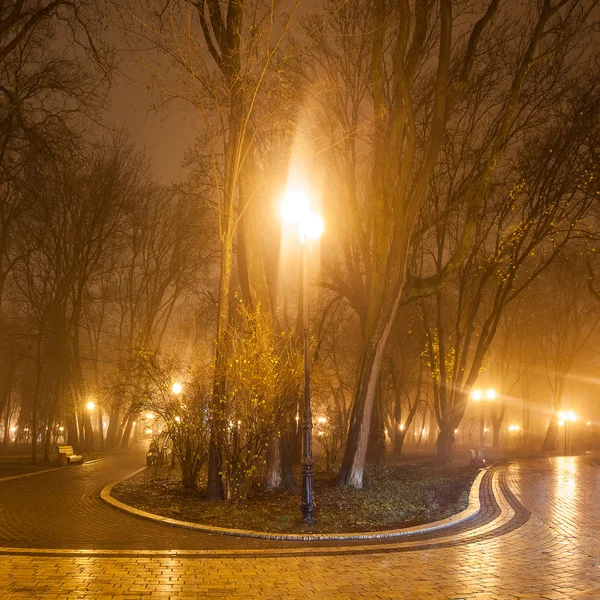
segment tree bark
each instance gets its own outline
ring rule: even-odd
[[[267,466],[267,471],[263,483],[264,489],[271,491],[277,489],[281,486],[283,481],[282,472],[282,459],[280,446],[281,442],[278,436],[274,435],[269,441],[266,454]]]

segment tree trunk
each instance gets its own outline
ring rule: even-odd
[[[120,404],[118,398],[113,398],[110,409],[109,421],[106,438],[106,445],[107,449],[117,448],[118,444],[118,433],[121,427]]]
[[[92,422],[90,413],[86,410],[83,415],[83,423],[85,434],[85,447],[86,451],[90,452],[94,452],[94,438]]]
[[[67,438],[67,443],[75,448],[79,448],[80,441],[79,436],[77,418],[76,412],[72,411],[69,415],[68,413],[66,418]]]
[[[32,443],[31,452],[31,458],[32,462],[37,462],[37,437],[38,423],[39,401],[42,372],[41,351],[41,340],[38,341],[36,356],[36,378],[34,395],[32,407],[31,445]]]
[[[98,415],[97,414],[98,429],[99,449],[102,450],[104,449],[104,444],[103,421],[103,417],[101,408],[99,406],[97,407]]]
[[[263,483],[264,489],[271,491],[280,488],[283,482],[282,471],[281,441],[278,436],[274,435],[269,441],[266,454],[267,470]]]
[[[443,423],[436,442],[436,454],[435,461],[439,464],[447,464],[451,462],[451,451],[455,440],[454,425],[450,423]]]
[[[500,431],[501,427],[500,423],[494,423],[492,424],[493,428],[493,442],[492,446],[495,450],[500,448]]]
[[[379,385],[377,390],[372,413],[367,451],[367,462],[376,470],[382,468],[385,462],[385,429],[383,413],[381,402],[381,386]]]
[[[554,414],[551,417],[545,437],[542,447],[542,451],[553,451],[557,449],[557,440],[559,427],[558,426],[558,422]]]
[[[122,436],[120,440],[120,446],[122,450],[127,450],[128,448],[130,438],[134,419],[134,415],[129,415],[123,430]]]
[[[393,451],[394,455],[401,455],[402,449],[406,434],[406,429],[400,431],[398,422],[396,424],[396,428],[394,434],[394,440]]]

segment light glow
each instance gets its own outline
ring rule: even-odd
[[[289,189],[283,199],[281,205],[280,212],[282,220],[287,224],[300,225],[307,217],[311,213],[310,200],[306,192],[299,189]]]
[[[91,412],[92,411],[95,409],[95,403],[92,401],[88,401],[86,405],[87,410]]]
[[[182,393],[182,386],[179,382],[175,382],[172,386],[172,393],[176,395],[178,395]]]
[[[312,240],[317,240],[322,236],[324,229],[323,221],[320,216],[313,212],[309,212],[306,216],[298,225],[298,230],[301,240],[305,238]]]
[[[148,420],[152,420],[154,419],[154,415],[150,412],[146,414],[146,419]]]
[[[558,416],[561,421],[565,421],[569,420],[569,421],[573,422],[577,420],[577,416],[576,415],[573,411],[559,411]]]

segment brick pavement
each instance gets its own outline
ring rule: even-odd
[[[599,488],[600,468],[590,466],[584,456],[515,462],[486,476],[487,512],[468,526],[463,525],[434,538],[426,536],[400,542],[347,545],[343,548],[331,545],[307,546],[219,537],[223,544],[196,546],[196,551],[183,544],[189,532],[143,521],[110,509],[100,517],[93,516],[99,484],[121,466],[98,466],[94,473],[72,472],[62,481],[63,487],[85,492],[78,505],[86,506],[96,531],[98,520],[107,519],[104,526],[114,534],[112,519],[126,519],[120,523],[132,549],[137,536],[146,540],[155,531],[162,531],[161,544],[169,540],[184,552],[179,555],[141,555],[129,551],[127,556],[87,553],[79,555],[31,556],[5,553],[0,559],[0,598],[7,600],[26,598],[251,598],[255,599],[304,598],[451,598],[455,599],[562,598],[600,598],[600,579],[597,500]],[[5,515],[6,490],[0,489],[2,545],[7,537],[18,547],[32,547],[35,534],[19,537],[13,528],[31,513],[46,533],[58,530],[49,524],[28,504],[21,513],[9,505]],[[45,485],[49,494],[58,493],[50,475]],[[67,549],[65,536],[52,547]],[[42,507],[52,505],[38,489]],[[494,492],[495,502],[488,495]]]

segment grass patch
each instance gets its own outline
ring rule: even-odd
[[[468,466],[435,467],[428,465],[401,465],[385,469],[360,490],[335,485],[331,474],[317,472],[315,480],[315,496],[317,524],[313,527],[300,525],[299,490],[292,492],[265,492],[257,488],[245,502],[206,502],[201,491],[191,492],[182,489],[177,474],[169,469],[147,469],[130,479],[120,483],[113,488],[112,495],[120,501],[145,511],[181,520],[215,526],[281,533],[331,533],[372,531],[406,527],[431,522],[451,516],[467,507],[470,488],[478,471]]]

